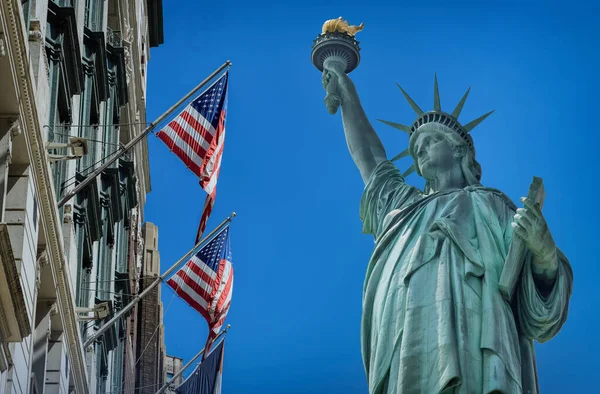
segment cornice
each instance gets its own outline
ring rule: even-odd
[[[5,36],[4,32],[0,32],[0,57],[2,57],[6,56],[6,53]]]
[[[148,22],[149,37],[150,47],[156,47],[164,43],[163,23],[163,19],[162,0],[147,0],[146,4],[147,8]]]
[[[9,342],[5,341],[2,336],[2,332],[6,332],[8,330],[7,323],[7,318],[2,304],[0,301],[0,344],[1,350],[4,354],[5,360],[6,365],[0,366],[6,369],[8,365],[12,365],[13,361],[9,346]],[[4,370],[1,367],[0,372]]]
[[[27,315],[27,310],[20,280],[20,276],[16,266],[10,238],[7,225],[3,222],[0,226],[0,258],[2,261],[5,275],[14,310],[12,311],[16,319],[18,328],[17,338],[22,339],[31,334],[31,324]],[[6,321],[5,315],[2,320]]]

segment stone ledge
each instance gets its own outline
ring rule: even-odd
[[[4,342],[20,342],[31,333],[31,326],[29,321],[18,270],[12,248],[7,224],[1,222],[0,227],[0,312],[0,329]]]

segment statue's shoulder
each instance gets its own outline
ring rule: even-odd
[[[516,211],[517,207],[511,199],[504,193],[500,190],[495,188],[483,186],[472,186],[471,189],[479,194],[482,194],[490,197],[502,204],[503,204],[512,211]]]

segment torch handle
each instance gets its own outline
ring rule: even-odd
[[[339,90],[339,84],[337,78],[332,78],[329,82],[326,87],[326,96],[324,100],[328,111],[331,114],[335,114],[341,104],[341,96]]]
[[[326,87],[326,93],[325,102],[327,109],[330,114],[335,114],[342,102],[341,95],[341,90],[339,82],[336,76],[329,79],[329,82]],[[324,68],[329,68],[330,67],[336,69],[338,73],[342,71],[347,69],[347,63],[345,59],[335,55],[333,56],[329,56],[324,62]]]

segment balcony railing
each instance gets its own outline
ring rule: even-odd
[[[107,43],[113,47],[114,48],[121,48],[123,45],[122,41],[123,43],[122,35],[121,31],[116,30],[112,30],[112,29],[107,27],[107,34],[106,32],[107,38]]]

